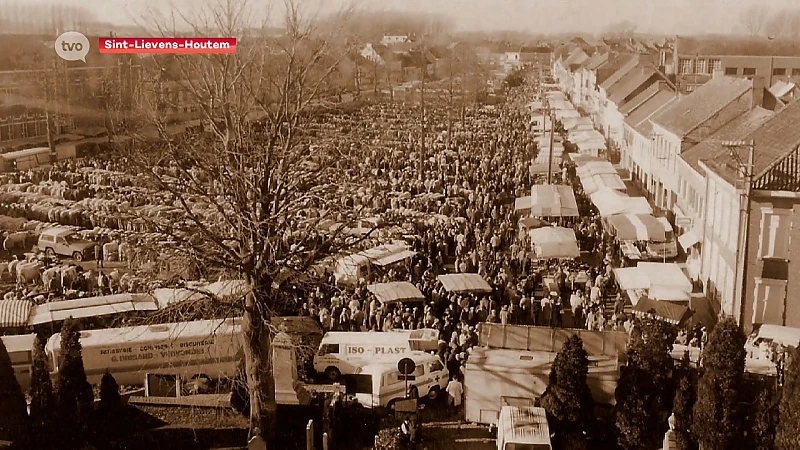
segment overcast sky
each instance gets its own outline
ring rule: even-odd
[[[638,32],[674,34],[735,32],[743,14],[754,6],[768,9],[773,14],[786,8],[795,9],[800,8],[800,1],[795,0],[530,0],[309,0],[331,12],[348,2],[357,8],[370,9],[428,12],[448,16],[459,30],[519,30],[537,33],[552,33],[581,31],[591,33],[602,32],[612,24],[627,20],[636,23]],[[149,7],[167,15],[171,10],[180,10],[188,13],[220,0],[41,0],[36,3],[73,4],[89,8],[95,13],[96,19],[122,25],[131,25],[147,14]],[[276,5],[274,12],[283,7],[281,0],[250,0],[254,5],[272,3]],[[26,0],[0,0],[0,5],[22,1]]]

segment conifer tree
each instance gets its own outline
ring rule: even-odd
[[[99,395],[100,395],[100,407],[105,412],[113,412],[119,409],[121,405],[121,398],[119,390],[119,386],[112,374],[107,369],[101,380]]]
[[[541,399],[541,404],[548,413],[554,433],[561,439],[575,440],[577,436],[581,436],[589,430],[594,404],[587,381],[589,366],[588,354],[583,346],[583,342],[579,336],[574,335],[566,341],[554,360],[549,377],[549,383]]]
[[[706,347],[703,351],[702,362],[704,371],[699,381],[697,399],[693,413],[693,432],[704,450],[728,450],[741,448],[745,427],[741,404],[745,362],[745,345],[746,337],[733,319],[724,319],[717,324],[711,333]]]
[[[792,450],[800,448],[800,353],[796,350],[788,354],[787,368],[779,407],[779,420],[777,428],[775,447],[776,450]]]
[[[70,441],[78,441],[83,438],[88,414],[93,403],[93,390],[86,377],[81,351],[80,336],[80,331],[78,323],[70,318],[63,323],[61,334],[61,340],[56,391],[59,421],[69,431],[65,438]]]
[[[41,335],[37,335],[34,346],[33,353],[33,360],[31,376],[31,386],[29,394],[31,399],[30,412],[31,420],[33,425],[41,429],[46,429],[53,417],[56,407],[54,390],[50,374],[50,364],[47,359],[45,348],[46,341]]]
[[[775,397],[775,393],[772,385],[765,384],[761,386],[752,408],[749,409],[748,434],[750,438],[750,445],[755,450],[773,450],[775,447],[776,433],[776,429],[778,418],[778,403]]]
[[[4,440],[14,442],[24,437],[28,419],[26,401],[23,393],[15,375],[10,356],[4,343],[0,339],[0,440]]]
[[[696,370],[692,367],[687,354],[682,361],[678,371],[679,380],[673,405],[673,413],[675,417],[675,437],[678,450],[697,450],[698,446],[696,440],[692,434],[693,407],[696,401],[697,379],[697,375]]]

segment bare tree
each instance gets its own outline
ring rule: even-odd
[[[146,148],[143,142],[128,154],[132,169],[148,180],[151,188],[166,194],[179,211],[179,217],[170,219],[148,218],[159,231],[169,235],[178,245],[176,250],[202,262],[202,266],[236,274],[246,280],[250,291],[238,301],[243,308],[244,352],[250,399],[250,434],[273,435],[276,406],[270,360],[270,320],[276,307],[291,295],[286,288],[317,263],[347,246],[343,234],[318,232],[314,224],[326,215],[319,213],[313,221],[307,211],[328,211],[341,221],[356,221],[358,209],[339,207],[342,184],[337,149],[310,146],[303,135],[309,113],[324,103],[328,81],[348,51],[348,44],[338,40],[348,12],[336,16],[335,27],[323,27],[304,2],[284,0],[284,31],[278,35],[266,33],[266,23],[251,24],[256,15],[245,0],[222,0],[199,17],[179,17],[192,25],[194,35],[238,37],[237,54],[177,56],[162,70],[178,71],[177,82],[201,113],[207,132],[175,140],[157,110],[152,110],[151,121],[162,137],[155,147]],[[162,17],[156,23],[164,36],[176,33],[175,27]]]

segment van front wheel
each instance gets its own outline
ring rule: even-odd
[[[83,254],[80,252],[74,252],[73,255],[73,259],[77,262],[82,262],[83,260]]]
[[[441,393],[441,390],[439,386],[433,386],[429,391],[427,396],[429,400],[434,401],[438,399]]]
[[[334,367],[327,367],[324,373],[327,379],[333,382],[335,382],[339,380],[341,376],[341,373],[338,368]]]

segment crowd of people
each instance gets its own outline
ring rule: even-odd
[[[635,320],[614,282],[612,268],[619,264],[619,249],[604,231],[601,221],[581,189],[573,166],[565,161],[554,178],[574,187],[581,212],[580,218],[550,219],[573,228],[584,256],[575,260],[539,260],[532,251],[527,231],[520,226],[521,215],[514,208],[514,198],[530,195],[531,187],[546,180],[529,172],[530,163],[537,155],[536,139],[530,129],[530,112],[526,105],[534,94],[530,87],[521,87],[504,106],[469,108],[461,120],[448,124],[446,112],[429,106],[427,133],[424,139],[417,105],[370,105],[350,115],[324,118],[325,126],[346,128],[349,142],[341,143],[355,147],[369,142],[363,163],[350,168],[347,176],[365,180],[369,191],[386,193],[375,197],[374,212],[380,214],[412,210],[423,217],[413,222],[413,237],[408,244],[417,254],[385,270],[374,268],[352,285],[337,285],[333,278],[310,294],[300,308],[300,314],[315,317],[326,331],[388,331],[394,329],[434,328],[440,331],[439,354],[453,374],[459,374],[472,346],[477,345],[479,325],[483,322],[624,331],[631,331]],[[416,285],[425,297],[425,301],[385,305],[367,291],[367,284],[404,280]],[[448,273],[477,273],[491,285],[492,293],[449,293],[436,277]]]

